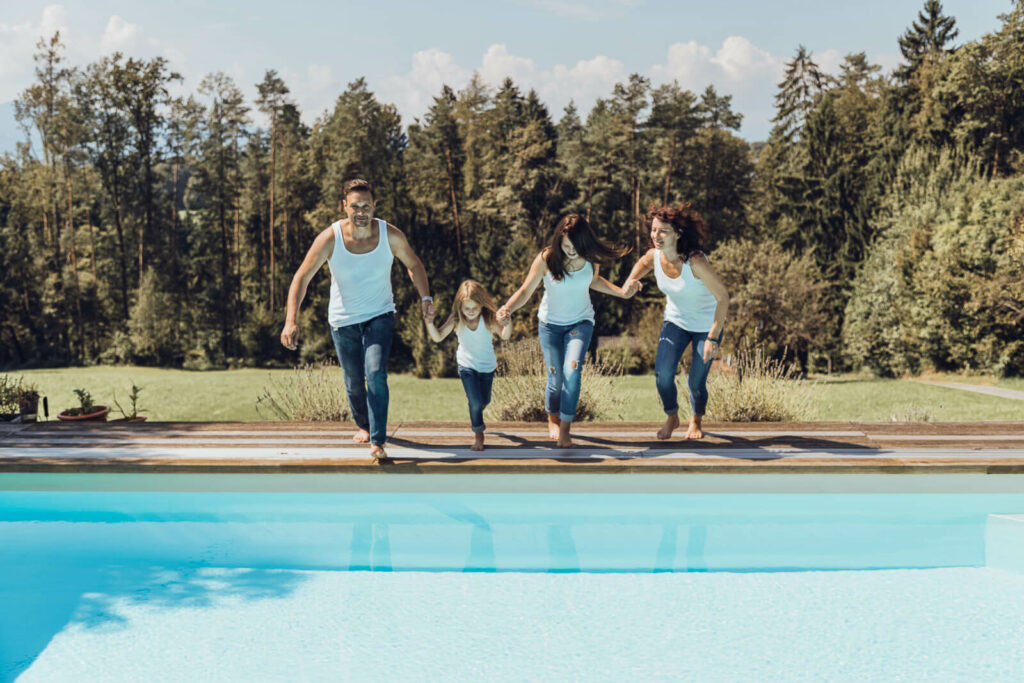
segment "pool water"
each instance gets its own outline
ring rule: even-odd
[[[472,679],[921,680],[1024,680],[1024,522],[1004,516],[1024,512],[1023,494],[297,493],[293,492],[0,490],[0,680],[468,680]]]

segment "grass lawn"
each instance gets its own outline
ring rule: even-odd
[[[123,406],[132,381],[144,388],[140,400],[141,412],[154,421],[247,421],[273,418],[257,414],[256,400],[273,376],[281,377],[293,371],[249,369],[199,372],[156,368],[103,366],[99,367],[20,371],[13,374],[36,384],[49,401],[51,420],[59,411],[77,404],[72,388],[89,389],[96,403],[112,405],[115,394]],[[889,421],[895,415],[925,416],[934,421],[965,420],[1024,420],[1024,401],[1017,401],[909,381],[849,377],[819,378],[814,383],[813,420]],[[468,420],[465,397],[458,378],[422,380],[408,375],[392,375],[389,379],[391,397],[390,420]],[[660,420],[662,415],[652,376],[625,376],[616,383],[625,400],[621,418],[625,420]],[[341,370],[336,369],[339,393],[344,391]],[[1005,387],[1024,389],[1024,381],[1015,380]],[[680,398],[685,402],[685,383]]]

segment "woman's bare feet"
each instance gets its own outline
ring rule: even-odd
[[[483,451],[485,447],[484,446],[484,432],[476,432],[474,435],[474,442],[470,449],[473,451]]]
[[[552,440],[558,440],[560,437],[560,416],[548,414],[548,418],[549,438]]]
[[[374,444],[370,448],[370,456],[377,462],[379,463],[390,460],[383,446]]]
[[[356,434],[352,438],[353,442],[358,443],[368,443],[370,438],[369,432],[363,429],[359,429]]]
[[[557,441],[557,448],[572,448],[574,445],[571,438],[570,432],[572,424],[571,422],[561,421],[559,425]]]
[[[680,424],[678,414],[673,414],[668,416],[664,425],[656,434],[657,439],[664,440],[670,439],[674,431]]]
[[[685,438],[689,440],[695,440],[703,438],[702,423],[702,416],[691,416],[686,436]]]

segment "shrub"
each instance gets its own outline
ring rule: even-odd
[[[735,422],[759,422],[782,421],[805,419],[809,415],[812,390],[810,383],[800,379],[797,368],[769,357],[761,350],[753,351],[744,348],[735,355],[731,367],[710,373],[708,380],[709,397],[707,419],[712,421]]]
[[[891,415],[891,421],[896,422],[929,422],[933,420],[933,414],[929,407],[920,405],[915,403],[911,403],[906,405],[899,411]]]
[[[534,339],[526,339],[515,342],[502,344],[499,353],[499,364],[494,383],[490,411],[497,420],[512,421],[545,421],[547,416],[544,404],[544,390],[546,383],[545,363],[538,342]],[[582,389],[576,413],[576,421],[591,421],[601,419],[621,419],[621,409],[625,400],[615,392],[615,378],[622,374],[620,366],[606,362],[599,357],[596,362],[586,362],[583,367]]]
[[[327,363],[305,365],[297,368],[287,376],[278,378],[272,376],[256,402],[257,412],[273,419],[296,421],[348,421],[350,414],[343,383],[333,370],[339,366]]]

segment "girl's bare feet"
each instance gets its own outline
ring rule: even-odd
[[[552,440],[558,440],[560,437],[560,416],[548,414],[548,418],[549,438]]]
[[[370,438],[368,431],[364,429],[359,429],[356,434],[352,438],[353,442],[358,443],[368,443]]]
[[[483,451],[485,447],[484,446],[484,432],[478,432],[474,434],[474,442],[470,449],[473,451]]]
[[[560,421],[557,439],[557,448],[572,448],[574,445],[571,438],[570,432],[572,424],[571,422]]]
[[[680,422],[678,414],[673,414],[668,416],[664,425],[656,434],[657,439],[662,440],[667,440],[671,437],[675,429],[679,426]]]
[[[685,439],[692,440],[700,439],[703,437],[702,424],[702,416],[691,416],[686,436]]]
[[[385,461],[389,459],[387,455],[383,446],[374,444],[375,445],[371,445],[370,451],[370,455],[375,461],[379,463]]]

